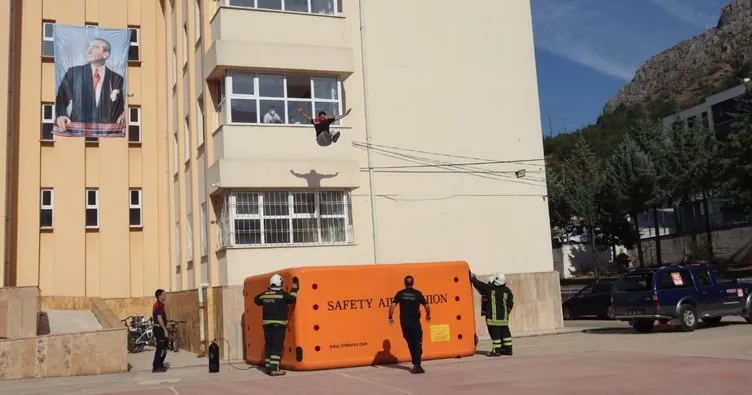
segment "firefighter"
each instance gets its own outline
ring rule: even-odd
[[[268,290],[254,297],[254,301],[257,306],[262,306],[262,324],[264,332],[265,342],[265,366],[269,375],[274,376],[284,375],[286,373],[280,369],[280,365],[284,348],[284,343],[287,325],[288,325],[288,305],[296,303],[299,284],[297,277],[293,279],[293,284],[291,288],[291,292],[287,293],[283,288],[283,279],[279,274],[275,274],[270,278]]]
[[[396,307],[400,305],[400,323],[404,339],[407,343],[413,365],[411,373],[416,374],[421,374],[426,372],[421,366],[423,333],[420,320],[421,316],[420,311],[420,306],[423,305],[426,312],[425,322],[430,322],[430,318],[431,314],[429,305],[423,294],[418,290],[414,288],[414,280],[413,276],[409,275],[404,278],[405,288],[397,292],[390,305],[389,310],[388,318],[390,326],[394,324],[393,314]]]
[[[477,279],[474,273],[470,272],[470,279],[473,285],[482,296],[483,304],[481,309],[485,316],[489,334],[492,339],[492,349],[488,356],[513,355],[512,348],[512,337],[509,328],[509,316],[514,304],[512,291],[506,286],[505,275],[502,273],[498,273],[489,277],[488,283],[484,283]]]

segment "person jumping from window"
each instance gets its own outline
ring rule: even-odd
[[[328,118],[325,111],[320,111],[317,117],[313,118],[305,113],[301,105],[298,105],[297,110],[305,119],[313,124],[316,132],[316,137],[317,141],[320,146],[327,146],[334,142],[335,144],[337,142],[340,136],[340,132],[333,133],[330,129],[331,124],[347,116],[352,110],[348,109],[345,114],[331,118]]]

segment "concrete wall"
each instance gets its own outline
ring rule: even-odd
[[[0,290],[0,338],[11,338],[9,339],[37,336],[37,317],[40,310],[39,291],[38,287],[2,287]]]
[[[71,376],[126,372],[128,368],[126,342],[127,330],[123,329],[110,329],[86,333],[53,335],[4,340],[0,340],[0,379],[14,379]]]
[[[713,238],[714,253],[717,258],[730,260],[736,262],[752,262],[752,226],[717,230],[712,232]],[[692,241],[692,235],[672,235],[661,237],[661,250],[663,263],[678,263],[690,252]],[[656,245],[654,239],[642,239],[642,245],[645,264],[650,265],[656,263]],[[698,243],[705,243],[706,235],[702,233],[695,236]],[[633,249],[630,253],[633,262],[637,262],[637,250]]]

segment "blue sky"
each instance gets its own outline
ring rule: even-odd
[[[594,122],[608,99],[630,80],[642,62],[681,41],[702,33],[716,24],[720,15],[720,7],[731,0],[531,0],[532,5],[538,79],[541,108],[541,122],[544,134],[549,134],[549,116],[556,135],[565,129],[570,131]]]

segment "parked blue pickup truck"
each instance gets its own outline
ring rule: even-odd
[[[669,266],[646,269],[631,269],[615,283],[612,292],[612,303],[615,319],[629,322],[637,332],[648,333],[653,329],[656,321],[667,323],[676,319],[682,331],[692,331],[696,329],[701,318],[707,325],[717,325],[724,316],[742,316],[748,323],[752,323],[752,284],[741,283],[736,279],[729,278],[718,272],[712,265],[706,264]]]

